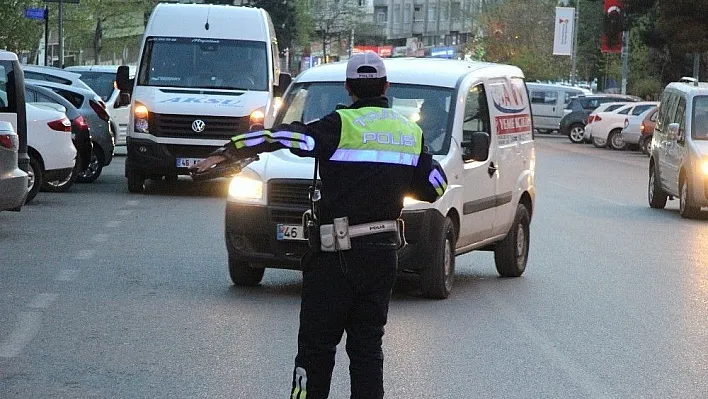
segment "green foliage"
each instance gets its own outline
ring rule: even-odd
[[[0,49],[6,49],[14,52],[29,51],[35,52],[43,32],[43,21],[31,20],[24,17],[24,8],[44,7],[44,3],[39,0],[3,0],[0,6],[0,20],[2,23],[0,30]]]

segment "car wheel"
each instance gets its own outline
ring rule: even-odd
[[[577,123],[572,125],[571,124],[569,131],[569,137],[570,141],[576,144],[581,144],[584,140],[584,133],[585,129],[584,125],[580,124],[581,123]]]
[[[103,158],[100,152],[102,151],[94,142],[91,158],[88,166],[86,170],[78,175],[77,181],[81,183],[90,183],[95,181],[101,175],[103,166]]]
[[[646,155],[649,155],[652,137],[650,136],[643,136],[640,140],[639,145],[641,152]]]
[[[660,182],[655,173],[654,167],[651,167],[650,170],[648,188],[648,199],[650,207],[656,209],[661,209],[665,208],[667,201],[668,196],[663,190],[660,185]]]
[[[607,140],[598,138],[594,136],[592,138],[592,143],[595,147],[600,148],[605,148],[607,145]]]
[[[530,239],[530,217],[528,209],[522,204],[518,204],[514,221],[506,237],[495,245],[494,254],[496,268],[500,276],[505,277],[519,277],[524,273],[528,258]]]
[[[451,219],[447,217],[444,222],[442,229],[435,245],[432,262],[421,270],[421,287],[422,295],[427,298],[440,299],[444,299],[448,297],[452,289],[455,269],[455,255],[456,233],[454,225]]]
[[[228,263],[230,277],[233,283],[238,286],[256,286],[261,282],[265,269],[263,268],[256,268],[250,267],[249,263],[229,256]]]
[[[28,194],[25,203],[27,204],[35,198],[41,187],[43,182],[43,176],[41,164],[37,158],[33,154],[29,154],[30,159],[28,167]]]
[[[607,141],[612,149],[619,151],[623,151],[627,148],[627,144],[622,138],[620,129],[613,129],[609,134]]]
[[[128,185],[128,191],[131,193],[143,193],[145,186],[145,177],[138,173],[134,171],[130,171],[127,175]]]
[[[684,218],[692,219],[697,217],[700,213],[700,207],[694,205],[690,187],[687,179],[685,175],[680,178],[680,202],[679,207],[680,215]]]
[[[77,156],[74,167],[69,176],[62,180],[50,181],[45,181],[42,183],[41,190],[48,192],[65,192],[69,190],[69,189],[77,179],[78,171],[81,165],[79,156]]]

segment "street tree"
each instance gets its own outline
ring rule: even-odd
[[[24,17],[24,8],[43,7],[44,3],[38,0],[3,0],[0,6],[0,20],[2,23],[0,30],[0,49],[6,49],[15,52],[29,51],[35,55],[43,30],[42,21],[31,20]]]
[[[338,1],[324,0],[311,0],[310,7],[310,11],[315,33],[321,40],[323,48],[323,56],[326,60],[328,48],[333,39],[340,37],[349,33],[359,25],[366,17],[365,12],[359,6],[357,0],[342,0]]]

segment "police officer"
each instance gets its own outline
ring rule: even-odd
[[[316,212],[319,230],[313,229],[309,235],[318,235],[320,240],[303,260],[303,276],[298,346],[290,399],[315,399],[328,398],[336,348],[346,330],[347,335],[346,348],[350,361],[351,398],[383,398],[383,361],[382,342],[391,293],[397,270],[397,251],[402,245],[402,224],[399,220],[404,196],[409,195],[424,201],[432,202],[442,195],[448,184],[443,170],[424,148],[422,132],[417,125],[390,108],[385,93],[389,85],[383,60],[372,51],[353,55],[347,63],[345,87],[354,102],[347,109],[339,109],[310,124],[284,124],[273,129],[236,135],[226,146],[193,167],[197,173],[206,171],[218,164],[284,148],[300,156],[315,157],[320,164],[321,195]]]

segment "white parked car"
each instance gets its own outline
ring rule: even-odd
[[[529,251],[530,224],[535,202],[535,155],[530,106],[523,73],[518,67],[497,64],[440,59],[386,59],[389,87],[387,94],[391,107],[417,122],[422,128],[426,145],[444,169],[449,180],[448,190],[433,205],[405,198],[402,215],[408,245],[399,251],[400,271],[419,274],[423,297],[446,298],[452,289],[456,256],[475,250],[493,251],[496,271],[504,277],[518,277],[524,273]],[[299,268],[301,255],[308,249],[302,233],[303,213],[309,209],[308,189],[313,177],[313,160],[296,156],[288,151],[281,150],[263,155],[231,181],[225,214],[225,233],[230,275],[236,285],[254,285],[260,282],[265,268]],[[346,61],[315,67],[301,73],[286,93],[274,124],[312,121],[333,112],[338,104],[352,104],[344,88]]]
[[[647,109],[636,118],[625,117],[625,123],[621,133],[622,135],[622,140],[628,144],[638,145],[641,151],[648,155],[653,131],[653,125],[656,121],[658,114],[658,106]],[[647,126],[652,123],[651,127]]]
[[[593,145],[599,148],[609,147],[615,150],[623,150],[628,146],[622,139],[621,132],[625,125],[625,118],[636,119],[644,112],[658,105],[658,102],[632,102],[624,105],[611,111],[599,112],[592,112],[586,127],[586,131],[590,130],[589,134],[591,135]]]
[[[77,152],[71,138],[71,123],[65,114],[49,107],[42,107],[27,103],[26,107],[27,119],[27,135],[28,153],[30,160],[28,172],[29,178],[29,191],[26,202],[30,202],[37,194],[44,181],[60,181],[69,180],[73,171]]]

